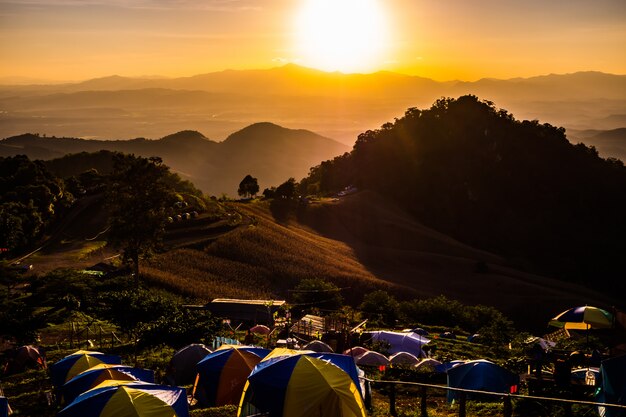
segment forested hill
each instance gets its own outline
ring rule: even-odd
[[[182,131],[153,141],[142,138],[128,140],[87,140],[75,138],[39,137],[39,135],[27,134],[0,140],[0,156],[26,155],[30,158],[48,160],[69,154],[105,150],[136,154],[144,157],[159,156],[171,169],[192,182],[206,193],[216,195],[223,194],[236,195],[239,183],[247,173],[257,178],[262,188],[280,184],[286,178],[304,176],[311,165],[345,152],[350,148],[331,139],[305,130],[288,129],[271,123],[256,123],[230,135],[224,142],[214,142],[195,131]]]
[[[301,184],[302,189],[335,192],[348,185],[374,190],[394,200],[426,224],[467,243],[504,256],[528,270],[539,271],[572,281],[581,282],[606,292],[626,289],[622,276],[626,276],[626,216],[626,169],[620,160],[600,158],[594,148],[568,143],[564,129],[533,121],[518,121],[511,114],[473,96],[463,96],[457,99],[440,99],[427,110],[409,109],[403,117],[374,131],[368,131],[360,135],[351,153],[314,167]]]

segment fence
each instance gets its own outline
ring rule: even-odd
[[[67,326],[67,331],[63,331],[56,340],[48,340],[47,343],[54,344],[59,348],[64,347],[68,347],[71,349],[82,347],[92,348],[96,346],[100,348],[107,347],[111,348],[124,343],[114,331],[110,330],[106,330],[100,325],[93,322],[86,324],[74,321],[70,321]]]
[[[429,389],[452,391],[459,392],[458,411],[458,417],[466,417],[467,394],[475,394],[502,398],[503,406],[503,413],[504,417],[512,417],[513,413],[512,399],[524,399],[559,403],[563,404],[566,416],[572,416],[571,406],[575,404],[599,407],[623,409],[626,413],[626,405],[603,403],[588,401],[526,395],[502,393],[449,387],[440,385],[414,382],[391,381],[381,380],[374,380],[366,378],[360,378],[368,384],[382,385],[388,387],[389,406],[389,414],[394,417],[398,416],[396,408],[396,386],[400,385],[420,387],[420,405],[419,407],[420,417],[428,417],[427,402]],[[366,396],[365,401],[368,408],[371,407],[371,396],[369,399],[366,391]]]

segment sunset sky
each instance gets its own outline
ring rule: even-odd
[[[115,74],[130,76],[186,76],[228,69],[270,68],[290,62],[321,69],[353,72],[394,71],[442,80],[473,80],[484,77],[508,78],[589,70],[626,74],[626,0],[476,0],[93,0],[0,0],[0,77],[21,77],[46,80],[79,80]]]

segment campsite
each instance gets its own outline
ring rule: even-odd
[[[546,320],[547,334],[540,337],[516,330],[496,310],[480,325],[444,319],[465,313],[476,317],[475,308],[443,299],[429,306],[439,311],[439,323],[417,322],[400,311],[391,328],[383,315],[364,302],[356,310],[345,306],[332,312],[323,308],[329,294],[337,293],[338,287],[322,281],[294,287],[295,292],[318,288],[322,304],[311,306],[277,300],[216,299],[204,305],[179,305],[184,312],[172,313],[170,305],[181,301],[155,289],[142,293],[152,306],[132,297],[124,300],[137,315],[144,309],[144,322],[122,324],[96,305],[87,293],[81,294],[82,308],[64,316],[60,323],[39,329],[36,343],[3,353],[5,364],[2,380],[4,411],[11,410],[13,416],[122,416],[156,412],[185,417],[286,416],[543,416],[624,415],[624,377],[626,369],[624,346],[624,313],[589,307],[571,309]],[[174,330],[175,322],[166,316],[181,313],[184,321],[203,319],[204,327],[191,330],[183,327],[174,340],[161,332]],[[99,281],[125,285],[112,271],[99,277]],[[602,411],[597,404],[618,404]],[[387,294],[389,305],[398,302]],[[369,298],[380,299],[381,294],[373,293]]]
[[[5,414],[33,417],[148,416],[154,411],[160,416],[230,417],[387,416],[622,416],[624,409],[624,361],[626,334],[623,298],[622,257],[626,176],[621,161],[601,158],[591,148],[567,142],[563,128],[519,120],[490,102],[470,96],[437,100],[429,110],[409,109],[402,118],[359,136],[353,150],[310,169],[309,176],[260,191],[256,178],[244,173],[238,199],[207,195],[157,158],[110,152],[82,153],[52,161],[31,160],[23,155],[0,158],[3,255],[0,274],[3,373],[0,380]],[[559,150],[559,176],[552,176],[555,150]],[[580,227],[583,216],[593,216],[594,226]],[[527,171],[513,166],[534,166],[531,180]],[[497,174],[485,178],[485,163]],[[595,238],[597,230],[606,230],[600,243]],[[565,190],[555,199],[552,188]],[[420,175],[400,174],[415,168]],[[510,183],[525,191],[512,193]],[[422,145],[428,157],[414,151]],[[549,176],[550,187],[538,186]],[[437,174],[445,166],[451,176]],[[544,201],[541,211],[533,202]]]

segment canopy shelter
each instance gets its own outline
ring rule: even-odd
[[[307,417],[322,416],[345,417],[365,417],[365,407],[359,389],[348,375],[338,367],[328,361],[313,357],[308,355],[294,355],[275,359],[259,364],[248,378],[238,411],[238,417],[243,417],[261,414],[271,417]]]
[[[580,330],[601,329],[612,328],[614,320],[612,313],[596,307],[588,306],[583,306],[581,307],[577,307],[564,311],[549,321],[549,325],[568,330]]]
[[[248,330],[252,333],[264,335],[268,335],[271,331],[271,330],[268,326],[262,325],[256,325],[252,327]]]
[[[334,351],[329,345],[319,340],[313,340],[305,345],[302,349],[309,350],[320,353],[333,353]]]
[[[476,360],[469,361],[449,369],[447,373],[448,387],[476,390],[501,393],[510,393],[513,386],[519,385],[519,376],[487,360]],[[451,401],[459,395],[454,390],[448,390],[448,400]]]
[[[268,354],[269,350],[257,348],[233,348],[227,349],[220,349],[208,355],[197,364],[198,379],[195,387],[195,396],[201,406],[214,407],[230,404],[238,404],[248,376],[259,362]]]
[[[186,393],[184,388],[153,384],[136,381],[106,381],[96,387],[82,394],[58,413],[56,417],[189,417]]]
[[[25,345],[16,349],[15,353],[12,356],[7,363],[4,370],[8,374],[21,372],[30,367],[33,368],[39,368],[44,369],[47,367],[46,360],[44,356],[37,347],[30,345]]]
[[[369,332],[369,333],[374,341],[389,343],[390,346],[388,350],[389,354],[394,354],[400,352],[407,352],[412,354],[417,357],[425,357],[426,355],[422,348],[424,344],[428,343],[431,341],[425,337],[412,332],[406,333],[401,332],[379,331]]]
[[[52,383],[55,387],[60,387],[75,376],[84,371],[94,366],[105,363],[108,364],[121,364],[121,358],[116,355],[109,355],[99,352],[94,352],[81,350],[69,355],[50,366],[50,372]]]
[[[605,360],[601,362],[600,372],[601,376],[601,389],[597,396],[597,400],[600,402],[615,404],[626,406],[626,355],[620,356]],[[599,413],[601,417],[622,417],[626,416],[626,410],[612,407],[599,407]]]
[[[129,381],[141,381],[150,383],[154,383],[154,371],[150,370],[121,365],[100,364],[80,373],[65,383],[61,388],[61,394],[65,404],[71,403],[76,397],[85,392],[108,380]]]
[[[166,374],[166,380],[172,385],[187,385],[192,384],[196,375],[196,364],[212,352],[209,348],[203,344],[190,344],[176,351],[172,357],[169,363]]]
[[[389,363],[396,365],[415,365],[419,363],[420,359],[413,355],[407,352],[399,352],[394,354],[389,357]]]

